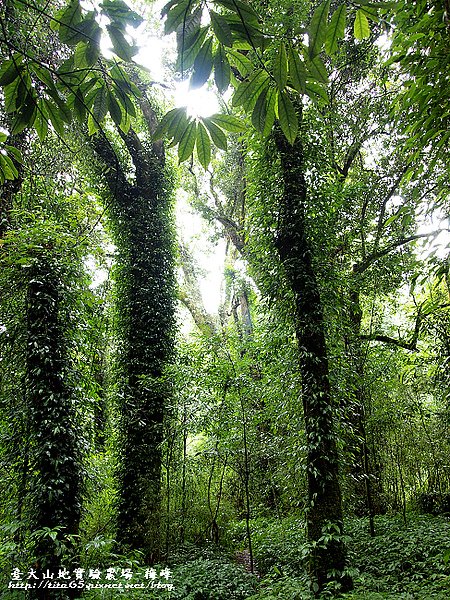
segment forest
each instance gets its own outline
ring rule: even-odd
[[[337,598],[352,600],[449,600],[450,590],[450,268],[449,239],[450,4],[448,0],[171,0],[166,4],[149,0],[2,0],[0,8],[0,599],[299,600]]]

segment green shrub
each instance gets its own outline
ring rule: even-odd
[[[356,568],[358,574],[355,578],[355,591],[344,597],[349,600],[401,600],[447,600],[450,596],[450,565],[446,558],[446,552],[450,547],[450,519],[443,517],[419,516],[410,514],[406,527],[400,517],[376,517],[376,536],[372,539],[368,533],[368,525],[366,520],[360,519],[349,522],[347,528],[352,540],[349,546],[349,563]]]
[[[280,520],[275,520],[267,518],[259,518],[251,521],[252,542],[253,552],[256,566],[259,573],[266,574],[277,568],[283,575],[296,576],[305,570],[305,561],[308,554],[308,548],[305,535],[305,521],[298,517],[293,516]],[[243,548],[247,545],[245,533],[245,523],[239,523],[234,526],[231,534],[236,544]]]
[[[238,565],[216,558],[217,559],[200,559],[189,562],[174,569],[174,579],[175,588],[170,597],[174,600],[244,600],[256,590],[256,577],[246,572]]]

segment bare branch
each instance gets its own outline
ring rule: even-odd
[[[383,199],[381,203],[380,211],[377,226],[377,230],[373,247],[375,252],[378,247],[381,237],[384,225],[385,225],[385,217],[386,209],[388,201],[392,198],[399,186],[408,168],[409,167],[405,165],[398,176],[395,180],[388,192]]]
[[[393,242],[377,252],[374,252],[365,259],[353,266],[353,274],[360,274],[367,270],[368,267],[381,258],[398,248],[418,239],[431,237],[435,237],[444,230],[438,230],[428,233],[411,235],[411,236],[405,238],[401,238]]]
[[[179,289],[178,296],[179,300],[186,306],[192,316],[195,323],[200,331],[214,335],[217,331],[216,325],[211,315],[206,311],[198,284],[198,273],[192,256],[187,247],[180,240],[179,245],[179,255],[186,285]]]
[[[400,347],[413,352],[417,351],[417,343],[423,318],[421,311],[421,305],[417,312],[414,330],[409,341],[399,338],[393,338],[387,335],[381,333],[363,334],[360,335],[360,339],[371,341],[376,341]]]

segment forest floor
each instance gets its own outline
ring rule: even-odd
[[[83,600],[131,598],[186,600],[307,600],[313,597],[308,590],[305,565],[307,551],[303,521],[297,518],[289,517],[282,520],[258,518],[252,524],[253,537],[252,542],[257,576],[248,572],[249,563],[248,548],[245,542],[245,527],[239,523],[230,529],[226,540],[228,548],[234,547],[233,552],[218,552],[210,546],[182,548],[170,563],[171,576],[168,580],[173,588],[167,588],[126,591],[98,590],[83,593]],[[354,581],[354,590],[338,597],[348,600],[450,600],[450,517],[410,514],[406,518],[406,524],[401,516],[376,516],[376,537],[370,538],[367,519],[354,519],[347,522],[347,540],[349,551],[350,572]],[[330,589],[321,598],[336,597],[335,590]]]
[[[111,554],[111,549],[97,544],[94,554],[84,556],[81,570],[87,575],[98,566],[105,573],[111,570],[118,574],[117,578],[98,585],[85,584],[81,600],[309,600],[313,597],[307,586],[306,562],[308,548],[305,538],[304,520],[291,516],[283,519],[259,518],[252,520],[252,548],[255,574],[250,573],[251,560],[244,522],[233,523],[223,535],[221,550],[212,542],[203,546],[186,545],[173,551],[167,564],[148,566],[142,564],[136,556],[120,556]],[[370,537],[367,519],[351,519],[346,522],[349,572],[354,582],[354,590],[340,596],[338,591],[330,588],[320,597],[324,600],[336,597],[346,600],[450,600],[450,516],[435,516],[410,513],[406,515],[406,523],[402,516],[377,516],[375,520],[376,537]],[[24,592],[14,591],[6,588],[0,589],[0,600],[25,598]],[[54,596],[63,599],[65,594]]]

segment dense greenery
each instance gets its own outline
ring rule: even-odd
[[[174,40],[174,55],[165,66],[167,82],[156,82],[135,61],[141,40],[132,36],[146,24],[149,36],[160,28],[153,16],[141,15],[120,0],[106,0],[93,8],[84,2],[5,0],[0,9],[0,473],[0,598],[61,598],[283,599],[340,597],[354,600],[448,598],[450,591],[450,379],[450,284],[448,244],[448,61],[449,7],[447,2],[289,2],[172,0],[162,9],[162,30]],[[221,111],[205,118],[173,105],[167,91],[177,77],[189,79],[191,90],[206,85],[219,96]],[[221,271],[221,299],[212,310],[207,302],[213,286],[203,267],[208,247],[223,253],[209,270]]]

